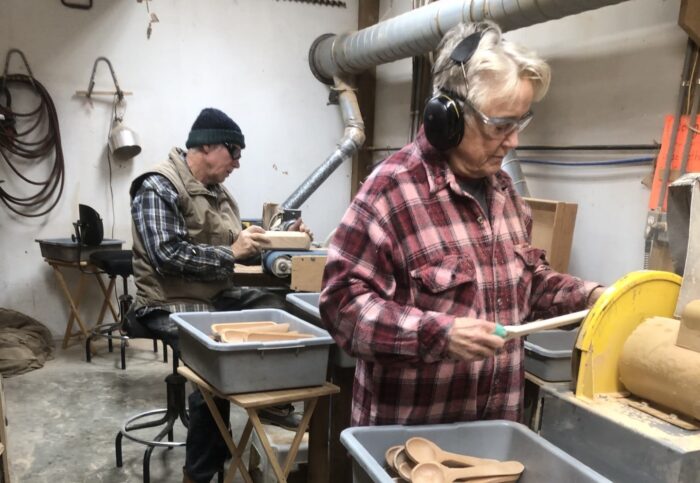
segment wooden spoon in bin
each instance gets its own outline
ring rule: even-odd
[[[408,457],[403,446],[395,455],[394,462],[394,467],[398,473],[403,479],[407,481],[411,481],[411,474],[414,464]]]
[[[221,337],[223,341],[231,343],[238,342],[251,342],[255,341],[259,342],[278,341],[294,340],[311,338],[315,337],[311,334],[307,334],[294,332],[254,332],[231,330],[225,330]]]
[[[255,322],[238,322],[220,323],[212,324],[211,328],[212,332],[221,334],[226,330],[234,330],[255,329],[259,330],[272,331],[276,330],[274,327],[288,325],[290,324],[278,324],[272,321],[257,321]]]
[[[418,463],[436,462],[441,463],[448,461],[458,463],[467,466],[475,466],[487,463],[496,463],[500,461],[492,459],[486,459],[445,451],[433,442],[425,438],[419,437],[414,437],[407,440],[405,446],[405,450],[409,458]]]
[[[411,472],[411,481],[415,483],[451,483],[457,480],[462,479],[488,477],[516,477],[513,481],[524,471],[524,466],[520,463],[516,461],[505,461],[507,462],[487,463],[465,468],[449,468],[439,463],[434,462],[430,463],[422,463],[415,466]]]
[[[394,460],[397,452],[404,448],[402,447],[404,446],[399,445],[395,446],[392,446],[386,450],[385,455],[385,460],[389,469],[396,471],[394,464]]]

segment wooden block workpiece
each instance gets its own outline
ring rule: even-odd
[[[291,249],[292,250],[307,250],[310,248],[311,240],[309,236],[305,232],[285,231],[266,231],[265,236],[270,240],[266,243],[261,243],[261,247],[268,250],[272,249],[279,250]]]

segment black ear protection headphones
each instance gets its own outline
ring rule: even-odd
[[[462,96],[454,92],[446,90],[442,90],[430,99],[425,106],[423,123],[426,136],[431,145],[437,149],[443,151],[456,147],[462,140],[464,133],[464,118],[461,103],[465,101]],[[463,67],[468,62],[476,50],[482,37],[482,31],[478,31],[463,39],[455,48],[450,55],[450,59]],[[438,75],[441,71],[434,74]]]

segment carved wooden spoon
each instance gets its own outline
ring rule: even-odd
[[[397,452],[404,448],[402,447],[404,446],[399,445],[393,446],[387,449],[385,453],[385,460],[389,468],[396,471],[394,464],[394,460]]]
[[[414,437],[406,440],[406,452],[409,457],[417,463],[437,462],[442,463],[448,461],[458,463],[467,466],[475,466],[487,463],[497,463],[499,460],[478,458],[471,456],[453,453],[445,451],[433,442],[425,438],[419,437]]]
[[[395,455],[394,462],[394,466],[399,475],[406,481],[411,481],[411,476],[414,465],[412,461],[408,457],[405,452],[405,448],[402,447]]]
[[[451,483],[459,479],[490,477],[508,477],[519,476],[524,470],[524,466],[520,463],[516,461],[505,461],[507,462],[490,463],[486,463],[476,466],[465,468],[450,468],[438,463],[421,463],[414,467],[410,475],[412,483]]]

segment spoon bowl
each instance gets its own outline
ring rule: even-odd
[[[411,476],[412,470],[414,466],[413,462],[409,459],[403,446],[395,455],[394,462],[394,466],[397,472],[404,480],[411,481]]]
[[[443,463],[448,461],[457,463],[463,466],[476,466],[488,463],[496,463],[499,461],[492,459],[487,459],[448,452],[443,450],[436,444],[430,440],[420,437],[414,437],[406,440],[405,450],[409,458],[416,463],[425,463],[432,462]]]
[[[397,470],[394,464],[394,460],[397,452],[404,448],[401,444],[396,446],[392,446],[387,449],[385,453],[385,460],[389,468],[395,471]]]

